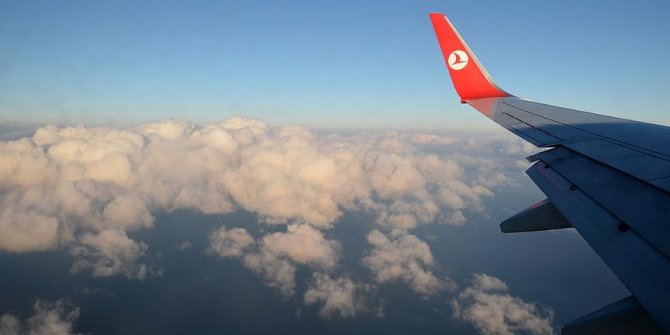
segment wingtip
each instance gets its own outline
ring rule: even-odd
[[[429,13],[429,17],[433,22],[436,20],[442,20],[447,19],[445,20],[449,21],[446,15],[442,13],[432,12],[434,13]]]
[[[435,31],[437,39],[454,86],[463,103],[472,100],[495,97],[509,97],[511,95],[503,90],[495,84],[489,75],[446,16],[440,13],[430,13],[429,15]]]

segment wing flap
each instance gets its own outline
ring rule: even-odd
[[[590,313],[564,326],[561,331],[561,335],[574,335],[607,334],[616,335],[639,334],[645,334],[650,335],[663,334],[662,331],[649,315],[641,306],[633,296],[629,296],[600,309]]]
[[[670,330],[670,300],[658,298],[670,296],[670,263],[667,257],[634,230],[622,229],[621,222],[617,217],[594,201],[586,192],[579,188],[570,180],[565,178],[555,168],[556,160],[548,165],[543,161],[536,162],[527,172],[531,178],[551,200],[563,215],[600,256],[663,329]],[[571,158],[561,158],[566,161]]]
[[[562,215],[558,209],[546,198],[504,221],[500,225],[500,230],[504,233],[527,232],[571,228],[572,226]]]
[[[670,203],[670,195],[665,192],[587,157],[563,147],[557,147],[534,156],[542,161],[585,193],[596,203],[611,213],[620,221],[628,225],[650,243],[662,252],[666,257],[670,257],[670,213],[670,208],[666,205]]]

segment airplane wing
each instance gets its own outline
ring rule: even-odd
[[[516,97],[498,87],[444,14],[429,14],[453,84],[463,103],[468,104],[492,120],[528,142],[548,149],[527,158],[534,163],[526,172],[548,198],[501,223],[501,231],[506,232],[532,231],[574,227],[625,285],[632,295],[563,326],[562,334],[637,334],[670,333],[670,127],[628,120],[539,103]]]

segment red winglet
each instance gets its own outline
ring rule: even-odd
[[[441,50],[449,71],[453,84],[463,103],[475,99],[499,97],[507,97],[511,95],[500,88],[495,84],[487,72],[467,45],[463,40],[444,14],[432,13],[430,16]]]

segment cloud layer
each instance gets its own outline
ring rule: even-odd
[[[481,197],[491,194],[490,188],[505,181],[490,162],[485,164],[463,157],[457,160],[417,151],[415,144],[449,145],[459,140],[449,137],[412,133],[389,133],[345,135],[320,135],[299,127],[271,128],[261,121],[242,118],[231,119],[199,126],[183,120],[158,122],[131,128],[65,127],[48,126],[38,129],[32,137],[0,143],[0,250],[19,252],[50,250],[61,247],[72,248],[73,254],[83,259],[75,264],[74,270],[89,270],[96,276],[123,274],[132,277],[143,277],[136,264],[147,250],[141,243],[128,238],[126,232],[152,227],[155,213],[188,208],[211,214],[244,209],[258,214],[262,222],[268,224],[300,224],[325,229],[331,228],[345,211],[369,211],[377,213],[377,223],[384,229],[409,230],[417,225],[437,220],[451,224],[463,224],[462,210],[478,210]],[[467,176],[467,168],[483,175],[476,179]],[[269,241],[267,247],[286,252]]]
[[[254,237],[249,231],[266,231],[262,229],[221,227],[209,236],[208,254],[238,260],[289,299],[296,294],[296,273],[300,268],[311,271],[311,279],[302,299],[305,304],[320,304],[322,316],[350,317],[367,309],[364,302],[377,285],[399,281],[426,298],[454,286],[434,259],[428,244],[412,233],[413,228],[425,224],[464,225],[466,213],[482,211],[482,199],[493,194],[495,188],[510,182],[501,171],[520,167],[517,157],[500,162],[499,157],[516,156],[530,149],[516,141],[483,138],[466,139],[450,136],[412,132],[386,132],[343,134],[314,132],[302,127],[273,128],[261,121],[237,117],[219,122],[197,125],[185,120],[169,120],[125,128],[48,126],[38,129],[33,136],[0,143],[0,251],[16,253],[64,249],[73,256],[72,271],[84,271],[100,277],[122,275],[129,278],[142,279],[162,272],[147,262],[152,252],[146,243],[130,237],[134,231],[152,229],[156,213],[192,208],[208,215],[244,210],[257,214],[259,227],[271,227],[268,232]],[[367,234],[369,248],[359,263],[372,273],[374,284],[352,280],[339,266],[343,250],[340,242],[328,238],[328,231],[334,227],[345,212],[364,212],[373,216],[372,228]],[[468,315],[465,306],[460,315]]]

